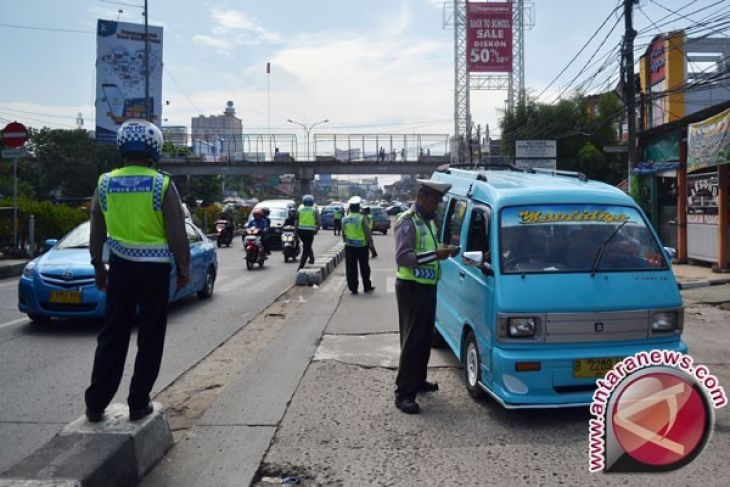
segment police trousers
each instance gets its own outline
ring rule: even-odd
[[[150,393],[160,370],[166,331],[171,266],[166,263],[134,262],[113,255],[110,262],[104,323],[98,336],[90,387],[86,389],[85,398],[87,409],[101,412],[109,405],[117,391],[122,377],[133,325],[138,322],[137,344],[138,348],[128,398],[129,409],[143,409],[150,402]]]
[[[358,265],[360,272],[360,277],[362,278],[364,291],[368,291],[373,287],[370,278],[371,271],[369,264],[369,247],[358,247],[346,245],[345,250],[346,277],[348,288],[353,293],[358,291],[359,282],[358,279]]]
[[[397,376],[395,393],[397,398],[415,398],[420,385],[427,379],[427,368],[430,356],[436,309],[436,285],[423,284],[408,280],[396,279],[395,289],[398,308],[401,351]]]

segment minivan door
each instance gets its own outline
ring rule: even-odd
[[[462,246],[462,254],[460,258],[459,285],[457,286],[458,308],[462,314],[463,321],[469,323],[473,326],[482,363],[487,372],[486,376],[482,373],[485,383],[489,381],[489,371],[491,367],[491,353],[494,336],[494,305],[495,277],[493,272],[486,271],[484,264],[478,266],[463,259],[463,252],[481,252],[483,262],[491,266],[492,261],[491,226],[491,210],[487,205],[474,204],[469,213],[469,220],[465,226],[464,232],[465,246]]]
[[[444,332],[443,336],[454,350],[458,350],[460,342],[463,322],[460,322],[459,301],[458,291],[459,287],[460,256],[448,258],[440,262],[440,270],[441,274],[439,280],[436,319]],[[461,246],[462,225],[467,211],[467,201],[457,197],[452,197],[447,208],[443,231],[443,244],[448,245]]]

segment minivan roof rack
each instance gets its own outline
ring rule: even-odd
[[[436,172],[450,173],[450,169],[473,170],[481,169],[492,170],[501,170],[521,172],[525,172],[525,170],[510,164],[504,163],[490,163],[484,162],[478,163],[469,163],[466,162],[462,163],[451,163],[442,165],[437,168]]]
[[[448,168],[446,173],[455,175],[469,179],[474,179],[478,181],[487,181],[487,177],[486,172],[482,170],[478,171],[459,168]]]
[[[584,182],[588,181],[587,177],[584,173],[576,171],[561,170],[545,168],[531,168],[528,172],[535,174],[546,174],[555,176],[572,177],[576,178]]]

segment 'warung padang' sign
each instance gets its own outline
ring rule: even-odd
[[[687,171],[691,172],[707,167],[730,163],[730,108],[701,122],[688,125],[687,156]]]

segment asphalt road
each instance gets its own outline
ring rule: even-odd
[[[33,323],[17,310],[17,278],[0,280],[0,390],[0,472],[31,453],[52,437],[62,426],[79,417],[84,411],[83,394],[90,376],[98,324],[74,320],[54,321],[51,325],[43,326]],[[284,264],[281,253],[275,251],[262,270],[246,271],[239,238],[232,247],[218,250],[219,272],[212,300],[202,301],[193,296],[171,306],[163,365],[153,393],[163,389],[242,327],[293,283],[296,273],[296,263]],[[136,347],[132,346],[127,362],[125,378],[114,401],[125,403],[127,390]],[[328,231],[320,233],[315,240],[315,254],[330,249],[338,240]]]

